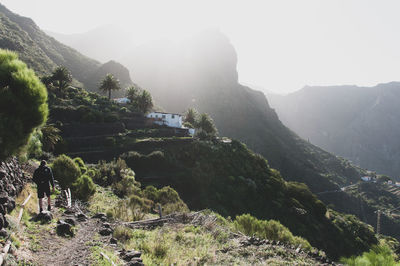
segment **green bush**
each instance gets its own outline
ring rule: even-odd
[[[27,144],[19,156],[19,158],[23,161],[24,161],[30,158],[38,158],[42,156],[43,152],[42,148],[43,146],[42,141],[41,143],[42,134],[40,130],[36,129],[31,135]]]
[[[133,236],[133,232],[131,229],[124,226],[117,226],[114,231],[113,233],[113,237],[122,242],[126,242],[132,238]]]
[[[75,196],[77,198],[84,201],[87,201],[96,191],[95,185],[91,178],[87,175],[81,175],[72,186],[73,193]]]
[[[153,208],[157,206],[154,205],[161,204],[162,206],[164,214],[169,214],[175,212],[184,212],[188,211],[188,207],[181,199],[176,191],[172,188],[168,186],[158,189],[152,186],[148,186],[142,191],[142,195],[146,198],[154,202]]]
[[[126,168],[128,169],[121,170],[120,174],[121,174],[122,178],[121,180],[117,182],[112,185],[114,192],[117,196],[122,197],[128,196],[136,192],[140,191],[140,183],[135,180],[135,174],[132,169]]]
[[[108,163],[105,161],[100,161],[97,167],[96,176],[95,174],[94,181],[97,183],[103,186],[108,186],[113,184],[114,183],[121,181],[124,173],[122,172],[126,169],[130,169],[127,166],[126,162],[122,159],[118,158],[117,160],[113,160]]]
[[[87,172],[87,168],[84,162],[80,157],[77,157],[73,159],[74,163],[78,166],[81,172],[81,174],[85,174]]]
[[[361,256],[355,257],[355,256],[348,258],[340,258],[340,262],[346,265],[353,266],[365,265],[368,266],[382,265],[389,266],[400,265],[400,263],[395,261],[395,255],[391,249],[386,245],[378,245],[380,246],[375,246],[368,252],[364,252]]]
[[[300,237],[294,236],[287,227],[283,226],[279,221],[271,220],[259,220],[249,214],[242,214],[244,215],[237,216],[234,222],[234,226],[236,230],[240,231],[245,234],[250,236],[255,235],[262,238],[289,243],[297,246],[301,245],[303,249],[311,250],[311,246],[308,241]]]
[[[0,50],[0,160],[4,159],[16,152],[27,143],[33,129],[41,125],[46,121],[48,113],[47,98],[47,92],[45,87],[40,81],[33,71],[27,68],[26,64],[19,60],[17,54],[10,51]]]
[[[63,189],[70,188],[75,181],[81,176],[81,172],[79,168],[75,162],[69,157],[65,155],[59,155],[54,161],[51,166],[53,171],[54,178],[58,180],[60,185]]]

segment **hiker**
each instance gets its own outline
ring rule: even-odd
[[[53,194],[55,189],[54,184],[54,178],[51,169],[46,165],[46,161],[42,160],[39,167],[36,169],[33,175],[33,180],[37,185],[37,190],[39,201],[40,213],[43,212],[43,203],[42,201],[44,197],[44,194],[46,194],[48,203],[48,209],[46,210],[51,211],[50,185],[51,182]]]

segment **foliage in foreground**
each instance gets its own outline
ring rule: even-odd
[[[47,100],[47,92],[45,87],[36,76],[34,72],[27,68],[26,64],[19,60],[17,54],[12,52],[0,49],[0,160],[4,159],[18,151],[23,146],[27,143],[32,131],[46,121],[48,113]]]
[[[244,246],[239,243],[233,232],[238,231],[234,227],[235,222],[223,218],[217,214],[205,210],[203,218],[215,216],[216,220],[214,223],[206,223],[202,225],[196,226],[189,224],[174,224],[166,225],[154,229],[144,230],[137,229],[133,230],[127,227],[119,226],[115,229],[113,235],[121,244],[126,249],[133,249],[141,251],[143,260],[145,264],[154,265],[169,265],[173,264],[182,265],[194,264],[229,265],[252,265],[256,264],[269,265],[311,265],[315,263],[311,258],[303,257],[296,253],[291,255],[284,247],[267,245],[259,246]],[[289,242],[285,243],[295,245],[295,243]]]
[[[168,186],[159,189],[152,186],[147,186],[146,188],[142,188],[140,183],[135,180],[135,173],[126,165],[125,161],[121,159],[117,159],[109,162],[102,161],[94,168],[87,170],[94,173],[93,180],[98,184],[112,190],[108,192],[104,189],[99,189],[90,202],[92,206],[96,206],[94,210],[106,212],[109,217],[126,221],[131,221],[144,219],[145,215],[157,213],[159,205],[162,209],[163,214],[169,214],[173,212],[187,212],[188,208],[175,190]]]
[[[377,243],[372,227],[368,226],[353,216],[340,214],[327,209],[325,205],[312,193],[305,184],[294,182],[286,182],[278,172],[270,167],[264,158],[252,152],[242,143],[232,139],[232,143],[227,143],[204,141],[196,141],[180,144],[162,145],[162,156],[151,156],[151,161],[144,165],[138,162],[143,162],[143,156],[150,161],[150,157],[140,154],[126,153],[124,157],[129,166],[133,167],[140,176],[158,176],[159,185],[170,185],[175,189],[192,210],[196,210],[208,208],[224,216],[234,217],[244,213],[248,213],[260,220],[276,220],[288,228],[292,233],[305,239],[313,246],[325,251],[330,258],[336,259],[342,256],[348,256],[369,250],[372,245]],[[338,246],[334,243],[344,243]],[[151,150],[146,152],[151,155]]]
[[[254,235],[261,238],[289,243],[293,245],[297,246],[301,245],[303,249],[311,250],[311,246],[308,241],[300,237],[294,236],[287,227],[283,226],[279,221],[271,220],[260,220],[254,217],[249,214],[245,214],[236,217],[235,221],[233,222],[235,229],[240,231],[245,234],[250,236]]]
[[[87,174],[87,168],[82,159],[80,158],[71,159],[71,158],[65,155],[60,155],[55,159],[51,165],[55,179],[57,179],[62,189],[70,188],[75,197],[82,200],[87,201],[95,192],[95,186],[91,176],[89,176],[90,172]]]
[[[355,256],[348,258],[343,258],[339,261],[345,265],[354,266],[378,266],[382,265],[389,266],[400,265],[400,263],[395,260],[396,256],[395,255],[389,246],[385,245],[377,245],[372,247],[370,251],[364,252],[361,256],[355,257]]]

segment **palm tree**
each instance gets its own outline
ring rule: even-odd
[[[146,90],[143,90],[142,92],[137,99],[137,106],[139,110],[140,111],[144,114],[151,110],[153,107],[153,102],[151,94]]]
[[[108,92],[108,98],[111,99],[111,91],[113,90],[117,90],[121,89],[120,85],[119,80],[115,78],[112,74],[107,74],[100,84],[99,90],[104,92]]]
[[[67,68],[63,66],[58,66],[53,72],[51,76],[51,80],[53,81],[53,85],[57,87],[59,87],[58,88],[60,92],[71,84],[72,80],[72,76],[68,69]]]
[[[197,125],[198,115],[199,115],[196,109],[194,108],[189,108],[186,113],[185,116],[185,122],[187,122],[191,124],[192,126],[196,126]]]
[[[62,138],[59,134],[61,131],[53,125],[51,124],[45,124],[41,129],[42,134],[42,138],[43,150],[50,152],[55,150],[55,146]]]

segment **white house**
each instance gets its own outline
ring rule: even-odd
[[[130,100],[128,98],[124,97],[125,98],[115,98],[114,101],[119,104],[125,104],[130,103]]]
[[[365,176],[361,177],[361,180],[366,181],[368,182],[372,180],[373,179],[369,176]]]
[[[147,118],[151,118],[155,120],[154,123],[160,125],[165,125],[169,127],[182,128],[182,115],[178,114],[169,113],[159,112],[152,112],[147,115]]]

